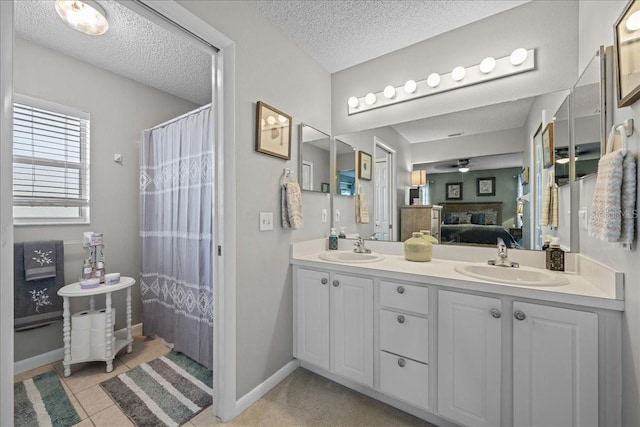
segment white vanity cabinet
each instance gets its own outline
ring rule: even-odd
[[[438,413],[442,416],[465,425],[494,427],[500,425],[501,405],[501,382],[502,324],[501,320],[502,300],[496,298],[439,290],[438,298]]]
[[[594,313],[521,302],[513,302],[513,402],[515,426],[598,426],[598,316]]]
[[[296,308],[295,357],[343,377],[371,387],[373,386],[373,279],[303,268],[297,268],[295,272],[294,293]]]

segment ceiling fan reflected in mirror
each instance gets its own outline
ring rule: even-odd
[[[450,161],[444,162],[435,166],[435,169],[441,170],[445,170],[456,169],[460,172],[464,173],[469,171],[470,159],[460,159],[455,162]]]

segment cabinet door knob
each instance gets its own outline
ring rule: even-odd
[[[399,358],[398,361],[398,366],[401,367],[405,367],[406,363],[405,359],[401,358]]]
[[[398,315],[397,317],[397,321],[402,324],[405,322],[405,317],[402,315]]]
[[[496,308],[494,308],[490,310],[490,313],[494,319],[495,317],[496,319],[501,318],[501,311]]]
[[[321,281],[322,284],[325,285],[328,283],[328,279],[325,277],[326,278],[322,278]]]
[[[332,283],[334,287],[338,287],[340,283],[338,280],[334,280]]]
[[[405,291],[405,290],[404,286],[399,286],[397,287],[397,291],[399,294],[403,294]]]
[[[514,316],[517,320],[521,321],[525,319],[526,317],[525,313],[520,310],[516,310],[514,313]]]

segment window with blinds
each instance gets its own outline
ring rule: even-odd
[[[21,224],[64,223],[89,223],[89,114],[65,106],[34,98],[16,95],[14,106],[13,135],[13,187],[14,223]]]

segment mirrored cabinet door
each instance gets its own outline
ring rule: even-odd
[[[335,154],[336,176],[336,187],[335,194],[345,196],[352,196],[356,194],[356,187],[357,183],[356,176],[356,151],[351,145],[336,138],[335,141]]]
[[[326,193],[330,193],[330,183],[331,179],[330,166],[330,155],[331,139],[329,135],[303,123],[300,126],[300,148],[299,183],[302,190]]]

